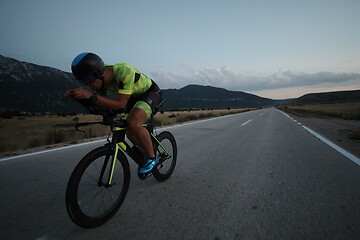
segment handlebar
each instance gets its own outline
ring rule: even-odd
[[[118,114],[120,114],[124,112],[125,111],[124,108],[121,108],[117,110],[112,110],[106,109],[95,104],[90,100],[88,99],[80,99],[76,101],[81,104],[89,113],[96,115],[100,115],[110,117],[110,116],[114,117]]]
[[[119,114],[123,113],[124,109],[123,108],[116,110],[111,110],[103,108],[93,103],[91,100],[87,99],[80,99],[76,101],[81,104],[87,111],[88,113],[96,115],[102,115],[103,117],[103,121],[88,122],[80,123],[76,123],[75,126],[76,131],[81,132],[85,132],[81,130],[80,131],[79,127],[84,126],[86,126],[94,124],[100,124],[112,127],[118,122],[113,120]]]
[[[75,126],[76,131],[85,133],[85,131],[79,129],[79,127],[91,125],[96,124],[100,124],[111,127],[111,128],[116,127],[126,127],[127,125],[126,120],[115,120],[117,121],[111,120],[102,120],[104,121],[87,122],[80,123],[76,123]]]

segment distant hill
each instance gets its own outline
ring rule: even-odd
[[[5,110],[33,112],[78,112],[82,111],[82,107],[78,104],[74,104],[65,99],[63,94],[65,90],[75,88],[80,86],[74,78],[71,73],[67,73],[53,68],[18,61],[14,59],[0,56],[0,110],[3,111]]]
[[[66,100],[63,94],[65,90],[80,87],[80,84],[76,81],[71,73],[61,71],[57,69],[20,61],[0,55],[0,113],[7,110],[14,111],[37,112],[62,112],[67,113],[78,112],[84,112],[84,110],[80,105]],[[198,109],[240,108],[249,107],[258,107],[278,105],[287,103],[291,100],[274,100],[239,91],[230,91],[225,89],[208,86],[193,85],[189,85],[180,89],[171,89],[163,90],[163,97],[166,101],[163,108],[164,110],[197,108]],[[332,93],[308,94],[296,99],[294,103],[299,104],[336,102],[353,101],[360,99],[360,90]]]
[[[0,56],[0,81],[1,85],[0,94],[0,111],[10,110],[13,111],[40,112],[83,112],[81,106],[66,100],[63,94],[65,90],[75,88],[80,86],[71,73],[64,72],[57,69],[25,62],[21,62],[11,58]],[[180,89],[173,89],[163,90],[163,97],[166,101],[163,108],[166,110],[172,109],[207,108],[205,109],[227,108],[256,107],[274,105],[277,101],[242,92],[230,91],[224,89],[207,86],[190,85]]]
[[[265,98],[260,97],[255,95],[243,92],[235,91],[230,91],[225,89],[208,86],[194,85],[189,85],[185,87],[180,89],[169,89],[163,91],[163,96],[166,100],[165,109],[185,109],[192,108],[207,109],[211,108],[215,109],[228,108],[259,107],[266,106],[271,106],[277,103],[277,101],[271,99]]]
[[[301,105],[310,104],[329,104],[338,103],[355,102],[359,102],[360,100],[360,90],[355,90],[351,91],[338,91],[334,92],[318,93],[313,93],[307,94],[296,99],[291,103],[295,104],[303,104]]]

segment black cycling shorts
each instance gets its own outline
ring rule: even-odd
[[[155,113],[157,107],[161,99],[161,92],[159,88],[155,82],[153,80],[151,87],[143,94],[139,96],[134,97],[132,96],[130,97],[127,104],[125,108],[125,114],[126,118],[127,116],[133,108],[139,108],[143,109],[146,113],[148,118],[153,113]]]

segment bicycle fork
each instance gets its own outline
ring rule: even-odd
[[[116,143],[114,147],[115,148],[113,152],[114,152],[113,157],[111,164],[111,167],[109,176],[108,181],[106,185],[109,186],[111,186],[115,169],[116,162],[119,150],[119,148],[120,146],[122,150],[123,148],[123,151],[131,155],[131,154],[128,149],[130,148],[129,145],[124,142],[118,142],[120,143]],[[103,168],[106,168],[108,162],[107,160],[104,164]],[[109,158],[108,156],[107,158]]]
[[[103,182],[103,178],[107,168],[108,168],[108,164],[110,159],[111,154],[106,155],[106,156],[103,163],[99,178],[98,183],[99,187],[100,186],[110,187],[112,183],[113,177],[114,172],[116,163],[117,155],[118,155],[119,145],[117,144],[115,144],[115,148],[113,152],[113,157],[111,160],[111,165],[107,181],[106,183]]]
[[[108,182],[109,187],[110,186],[112,182],[115,166],[118,153],[119,147],[119,145],[117,144],[115,144],[115,148],[114,155],[112,161],[111,167],[110,174]]]
[[[117,158],[119,149],[119,145],[125,152],[127,149],[127,145],[123,142],[122,142],[115,144],[115,146],[114,153],[112,161],[111,166],[109,177],[107,185],[110,186],[112,184],[113,176],[115,168]],[[106,165],[108,164],[106,163],[105,163]]]

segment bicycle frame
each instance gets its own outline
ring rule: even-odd
[[[107,185],[111,185],[113,177],[113,175],[115,167],[119,149],[120,148],[136,162],[138,166],[144,165],[144,161],[141,159],[139,157],[136,153],[125,140],[125,134],[128,127],[114,127],[113,131],[113,135],[111,145],[114,146],[114,152],[111,166],[110,175]],[[171,155],[155,136],[148,128],[150,126],[152,130],[152,126],[145,124],[141,125],[146,128],[149,132],[149,133],[153,140],[154,141],[163,149],[166,154],[166,158],[164,159],[168,159],[172,157]]]

